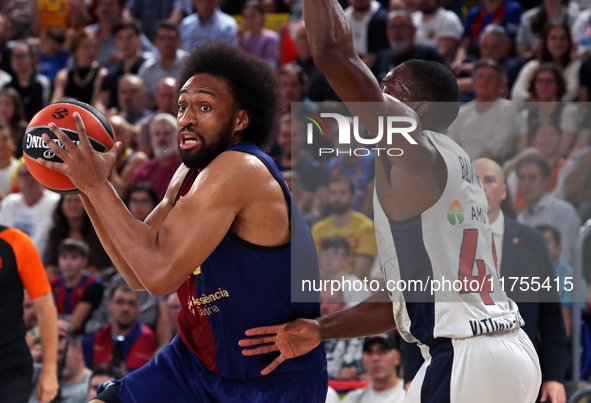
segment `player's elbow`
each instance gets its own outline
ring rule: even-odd
[[[172,275],[169,273],[173,273],[173,266],[163,269],[159,270],[160,273],[145,281],[143,283],[145,290],[149,292],[152,296],[159,296],[168,295],[172,293],[176,292],[180,285],[175,282]]]

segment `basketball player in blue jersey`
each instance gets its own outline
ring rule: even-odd
[[[319,346],[288,363],[270,377],[261,376],[261,371],[278,356],[260,356],[258,360],[243,356],[238,342],[247,329],[263,325],[269,317],[280,323],[301,317],[314,318],[320,315],[319,302],[291,303],[291,273],[319,278],[315,244],[308,228],[274,162],[262,151],[271,145],[279,125],[281,98],[278,79],[267,64],[231,45],[217,44],[200,47],[187,58],[180,81],[177,118],[182,164],[173,178],[164,199],[144,222],[137,221],[129,212],[108,181],[120,143],[106,154],[96,153],[91,147],[80,117],[75,115],[81,145],[76,146],[55,125],[50,128],[65,145],[65,151],[45,137],[51,148],[64,162],[60,164],[41,163],[67,175],[83,193],[82,198],[103,245],[131,288],[148,290],[153,296],[178,292],[182,307],[179,317],[179,336],[149,363],[119,381],[101,387],[94,402],[116,403],[173,402],[245,402],[291,402],[324,403],[328,385],[325,351]],[[291,253],[307,257],[291,265]]]
[[[437,402],[446,403],[491,402],[532,403],[536,400],[541,380],[538,358],[532,344],[520,327],[523,323],[516,305],[501,289],[496,268],[497,259],[492,232],[486,218],[480,220],[467,214],[460,219],[453,213],[472,208],[487,212],[487,200],[481,183],[466,153],[443,133],[457,116],[459,95],[456,79],[446,67],[438,63],[415,60],[402,64],[389,73],[380,86],[354,50],[350,27],[338,0],[304,0],[304,13],[308,36],[315,63],[324,73],[335,91],[371,133],[379,133],[378,116],[400,116],[413,118],[417,123],[416,131],[409,133],[417,144],[412,146],[403,136],[393,136],[392,144],[379,143],[379,147],[404,149],[403,156],[389,157],[384,151],[376,159],[376,181],[374,197],[374,214],[380,266],[387,280],[409,280],[448,279],[487,281],[495,286],[474,293],[470,290],[417,293],[384,290],[352,308],[312,320],[301,319],[284,324],[251,329],[240,343],[246,356],[282,353],[263,373],[268,374],[329,338],[350,338],[377,334],[397,328],[406,342],[419,342],[425,361],[410,388],[405,401],[415,403]],[[359,106],[360,101],[373,104]]]

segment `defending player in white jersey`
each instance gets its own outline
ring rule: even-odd
[[[538,358],[529,338],[519,329],[522,323],[517,307],[501,290],[496,267],[496,254],[491,230],[486,217],[487,201],[482,185],[466,153],[450,139],[442,135],[459,113],[459,91],[453,74],[441,64],[415,60],[404,63],[388,74],[380,87],[372,74],[355,53],[347,21],[337,0],[304,0],[305,18],[309,40],[315,63],[324,73],[335,91],[371,133],[379,133],[377,116],[403,116],[417,120],[417,128],[410,134],[417,145],[410,145],[403,136],[393,136],[389,145],[384,138],[379,147],[395,147],[405,150],[402,157],[389,157],[384,151],[376,160],[376,179],[374,209],[380,266],[387,281],[431,280],[461,280],[466,286],[458,291],[416,292],[380,292],[352,308],[312,320],[299,319],[287,324],[251,329],[245,335],[254,337],[240,341],[242,347],[255,347],[244,351],[245,356],[279,351],[280,355],[262,373],[269,373],[285,360],[305,354],[324,340],[332,338],[350,338],[381,333],[397,328],[406,341],[419,343],[426,361],[413,382],[407,396],[407,402],[495,402],[530,403],[535,401],[541,380]],[[473,280],[480,285],[475,293],[469,285]],[[372,103],[370,107],[359,106],[360,102]]]

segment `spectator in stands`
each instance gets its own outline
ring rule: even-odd
[[[301,20],[291,26],[294,33],[294,44],[298,55],[295,63],[301,67],[308,79],[307,91],[307,95],[309,99],[315,102],[332,101],[341,101],[329,84],[325,76],[315,64],[312,55],[308,41],[305,23]]]
[[[556,228],[546,225],[538,225],[536,228],[542,232],[547,243],[555,270],[556,276],[559,280],[560,287],[558,289],[567,336],[570,339],[572,326],[572,310],[574,298],[577,298],[579,302],[583,303],[586,301],[587,285],[583,277],[582,282],[580,286],[574,283],[574,268],[559,260],[562,249],[560,232]],[[580,296],[575,296],[574,289],[582,289]],[[569,282],[573,285],[569,291]]]
[[[10,36],[10,30],[11,25],[9,21],[5,14],[0,13],[0,69],[6,72],[10,75],[14,74],[13,73],[10,62],[10,53],[11,49],[8,43]]]
[[[458,45],[463,33],[463,26],[457,14],[442,7],[438,4],[437,0],[415,0],[418,10],[412,14],[413,23],[416,28],[416,44],[427,46],[437,49],[442,58],[446,60],[452,59],[455,55]]]
[[[9,126],[0,122],[0,201],[11,192],[14,173],[20,163],[14,158],[14,154],[16,147]]]
[[[576,50],[576,56],[585,60],[590,55],[591,47],[591,25],[591,8],[583,8],[577,16],[575,20],[571,25],[572,40]]]
[[[83,339],[84,359],[87,367],[94,368],[101,364],[109,364],[118,369],[125,369],[127,373],[135,370],[146,364],[158,348],[158,344],[152,330],[144,324],[137,321],[137,316],[139,309],[137,293],[129,288],[124,282],[113,288],[109,299],[108,308],[111,313],[111,321],[102,328],[98,332]]]
[[[10,0],[2,3],[0,10],[0,13],[6,16],[11,23],[9,24],[10,32],[9,40],[18,40],[34,36],[38,31],[39,26],[37,2],[29,1]]]
[[[565,178],[564,185],[564,192],[567,198],[578,206],[578,210],[585,223],[591,216],[591,147],[588,146],[580,151],[571,165],[564,168],[568,173]],[[589,127],[582,129],[589,133]]]
[[[171,77],[165,77],[158,84],[155,100],[158,109],[137,123],[139,127],[139,133],[137,139],[138,151],[141,151],[150,156],[152,155],[150,136],[150,124],[155,116],[162,113],[166,113],[175,116],[177,112],[176,80]]]
[[[20,163],[20,165],[17,169],[17,177],[16,182],[19,192],[10,194],[4,198],[0,204],[0,224],[8,227],[12,227],[21,230],[30,236],[40,256],[44,256],[48,240],[48,236],[52,223],[51,215],[59,201],[59,195],[44,189],[32,176],[24,163]]]
[[[164,347],[172,340],[171,335],[171,326],[167,312],[168,308],[165,297],[158,297],[150,295],[147,291],[137,291],[138,305],[137,321],[142,323],[149,327],[154,333],[160,347]],[[94,333],[108,324],[111,319],[111,314],[108,305],[114,290],[121,285],[127,285],[121,274],[116,274],[111,279],[110,284],[105,291],[99,308],[95,310],[92,317],[86,324],[86,334]]]
[[[146,95],[147,95],[143,80],[139,76],[128,73],[119,79],[118,92],[118,103],[120,107],[120,111],[119,115],[133,125],[136,124],[151,113],[151,111],[145,107],[146,103]]]
[[[29,330],[33,328],[38,325],[38,318],[34,303],[34,301],[29,297],[28,292],[25,291],[24,296],[23,306],[23,310],[24,316],[23,316],[26,329]]]
[[[272,67],[276,67],[277,63],[277,53],[280,40],[279,36],[276,32],[264,28],[265,22],[265,11],[261,3],[256,0],[251,0],[246,3],[242,12],[244,24],[239,30],[238,45],[248,52],[254,54],[267,61]]]
[[[278,73],[281,81],[283,92],[283,97],[284,113],[290,114],[291,110],[291,104],[295,102],[311,102],[306,96],[308,84],[307,76],[301,67],[296,64],[288,64],[279,68]]]
[[[121,56],[121,62],[110,70],[101,83],[101,89],[99,98],[96,106],[100,111],[105,111],[111,108],[115,108],[120,109],[118,97],[118,91],[120,80],[125,74],[137,74],[143,63],[147,60],[142,54],[140,49],[141,37],[141,28],[139,24],[136,20],[121,20],[114,25],[113,32],[117,49]]]
[[[61,275],[54,277],[51,282],[54,298],[58,313],[63,319],[67,318],[74,330],[79,334],[83,333],[85,321],[90,317],[92,313],[100,304],[103,294],[104,287],[98,279],[85,271],[88,264],[89,248],[87,244],[82,241],[71,239],[66,239],[58,246],[58,267]]]
[[[396,11],[390,13],[388,17],[387,30],[387,35],[390,45],[389,49],[384,49],[379,52],[372,67],[372,71],[379,81],[380,81],[394,68],[400,64],[412,59],[418,59],[443,63],[443,59],[438,53],[436,48],[415,43],[415,36],[416,28],[413,22],[411,15],[408,11]]]
[[[155,41],[158,35],[159,23],[164,19],[169,19],[169,22],[177,24],[185,17],[193,12],[193,6],[190,0],[176,0],[172,1],[150,0],[128,0],[126,4],[124,13],[134,17],[140,21],[143,31],[149,39]]]
[[[160,200],[154,188],[148,182],[141,182],[130,188],[129,188],[123,200],[131,213],[135,218],[143,222],[158,204]]]
[[[178,293],[172,293],[167,299],[167,303],[168,311],[167,309],[170,325],[171,323],[171,330],[172,338],[178,334],[178,317],[179,313],[182,308],[181,304],[178,297]]]
[[[481,158],[501,159],[514,152],[519,130],[519,114],[513,102],[503,99],[499,96],[503,83],[503,73],[499,65],[491,60],[481,60],[474,65],[473,76],[473,84],[475,95],[475,100],[463,105],[456,119],[448,129],[447,135],[458,143],[468,154],[472,159]]]
[[[76,402],[80,403],[85,401],[92,373],[92,371],[85,367],[81,344],[78,338],[72,335],[72,330],[67,322],[62,320],[58,320],[58,350],[57,359],[58,373],[62,373],[59,379],[59,390],[55,402],[73,403]],[[38,363],[34,363],[34,369],[33,384],[36,384],[42,369],[42,365]],[[28,403],[38,403],[35,389],[32,390]]]
[[[87,401],[89,402],[97,396],[97,391],[98,387],[105,383],[109,381],[116,380],[121,378],[125,376],[110,365],[102,364],[95,367],[92,371],[90,382],[87,393]]]
[[[219,8],[220,0],[193,0],[193,4],[196,12],[183,19],[180,26],[180,30],[182,41],[181,48],[189,52],[195,49],[198,45],[203,43],[223,41],[235,44],[237,43],[237,33],[238,25],[235,19],[229,15],[222,12]]]
[[[92,273],[102,270],[111,265],[110,259],[103,247],[95,231],[85,210],[79,195],[62,195],[51,213],[52,220],[48,239],[46,252],[43,256],[48,274],[52,275],[56,273],[57,266],[59,262],[58,255],[59,245],[66,239],[76,239],[84,241],[89,246],[90,250],[88,257],[88,265],[84,268]]]
[[[108,118],[116,136],[117,140],[122,142],[122,151],[118,154],[113,171],[111,175],[111,183],[121,198],[125,194],[135,170],[142,164],[148,161],[149,157],[144,153],[140,151],[134,151],[131,147],[135,140],[136,134],[134,127],[122,117],[119,115],[113,115]]]
[[[523,113],[523,127],[520,134],[517,148],[519,152],[523,150],[532,143],[533,138],[541,123],[549,123],[558,128],[562,137],[556,150],[559,156],[568,156],[574,146],[576,132],[579,125],[579,110],[575,105],[559,101],[566,92],[566,84],[558,66],[552,63],[543,63],[536,69],[531,78],[528,88],[529,96],[527,100],[532,104],[527,104]],[[577,145],[575,149],[581,149],[582,145]]]
[[[561,171],[567,162],[566,158],[561,158],[559,154],[559,145],[561,141],[561,133],[559,128],[552,123],[544,123],[539,124],[534,136],[533,145],[533,149],[529,149],[520,154],[521,156],[517,161],[532,152],[534,152],[543,157],[547,162],[551,170],[547,191],[557,198],[562,192],[560,188],[562,185],[559,181]],[[516,213],[524,210],[527,204],[524,198],[520,187],[518,187],[518,178],[515,170],[508,175],[507,184]]]
[[[362,280],[369,275],[377,250],[373,221],[363,214],[353,210],[353,203],[355,199],[355,184],[351,178],[340,175],[330,177],[328,189],[329,193],[329,208],[333,214],[322,220],[313,226],[311,230],[319,252],[324,239],[330,236],[337,235],[344,236],[350,243],[349,261],[346,268],[347,272],[355,275]]]
[[[370,377],[372,384],[363,388],[348,393],[342,403],[400,403],[404,402],[406,391],[405,393],[404,382],[399,378],[397,373],[401,358],[396,345],[396,341],[393,336],[385,334],[367,338],[363,345],[362,363],[366,373]]]
[[[362,288],[357,291],[355,282],[359,283],[360,279],[355,275],[347,272],[346,268],[349,262],[350,248],[347,238],[337,235],[324,238],[321,243],[318,259],[320,270],[320,281],[336,281],[342,283],[342,299],[345,303],[353,305],[362,301],[374,294],[368,289]]]
[[[568,26],[561,23],[557,24],[549,25],[544,32],[541,45],[542,49],[540,58],[530,61],[524,65],[518,76],[511,93],[511,99],[518,101],[525,101],[529,96],[528,90],[533,76],[541,64],[549,62],[557,65],[561,71],[566,83],[566,93],[559,99],[563,101],[573,101],[577,99],[579,90],[579,71],[581,64],[581,60],[573,60],[571,57],[572,44],[570,34],[570,30]]]
[[[474,99],[472,75],[475,63],[479,60],[490,59],[500,65],[506,77],[507,88],[510,89],[513,85],[521,68],[527,61],[516,57],[510,56],[511,46],[511,41],[507,35],[505,30],[502,26],[495,24],[489,24],[482,33],[478,42],[480,59],[469,56],[461,63],[452,62],[452,71],[459,77],[458,82],[462,96],[461,101],[468,102]],[[468,74],[471,77],[463,77]]]
[[[52,27],[41,30],[38,52],[37,54],[39,73],[53,81],[60,70],[66,67],[70,54],[63,48],[66,37],[66,33],[64,29]]]
[[[149,161],[139,166],[136,170],[131,181],[132,186],[140,182],[146,181],[152,185],[161,199],[164,197],[169,183],[181,162],[178,150],[178,140],[177,136],[178,132],[176,118],[172,115],[163,113],[155,116],[150,125],[150,133],[151,145],[154,157]]]
[[[386,29],[388,18],[388,12],[377,0],[349,0],[350,6],[345,9],[345,14],[351,28],[355,50],[360,57],[368,66],[372,65],[378,52],[389,47],[386,35]]]
[[[328,162],[326,168],[321,176],[319,185],[314,202],[313,213],[319,217],[324,217],[329,191],[329,181],[334,176],[343,175],[351,179],[354,184],[354,198],[352,208],[368,217],[372,216],[373,212],[373,184],[375,176],[375,172],[374,155],[373,151],[369,154],[364,156],[349,152],[347,147],[340,155],[331,158]],[[350,149],[354,149],[361,146],[353,137]],[[353,122],[351,118],[349,124],[353,127]]]
[[[19,94],[14,88],[6,88],[1,90],[0,91],[0,123],[7,124],[9,127],[16,146],[16,149],[14,154],[15,158],[20,158],[22,155],[22,148],[23,140],[27,125],[27,123],[25,119],[24,106]]]
[[[28,121],[40,110],[44,107],[49,104],[51,92],[51,83],[48,78],[38,73],[36,69],[36,65],[37,59],[31,46],[25,42],[19,42],[12,50],[10,58],[12,67],[15,74],[11,80],[5,84],[4,88],[14,88],[18,93],[23,101],[25,116]]]
[[[470,9],[467,17],[464,23],[464,29],[463,38],[455,56],[455,63],[460,63],[465,59],[468,54],[475,54],[477,44],[481,34],[488,24],[495,24],[500,25],[505,29],[507,34],[512,41],[516,38],[518,31],[521,16],[523,12],[523,8],[518,2],[509,0],[485,0],[480,4]]]
[[[301,187],[299,194],[299,198],[295,200],[299,208],[305,211],[310,211],[314,195],[318,187],[321,170],[320,164],[316,160],[309,156],[304,154],[305,135],[301,128],[298,124],[292,125],[291,115],[287,114],[282,117],[280,129],[277,142],[281,150],[280,160],[276,162],[280,170],[293,170],[299,174]]]
[[[72,22],[69,10],[69,0],[37,0],[38,8],[39,27],[42,31],[47,28],[51,28],[55,27],[65,31],[66,29],[70,27]]]
[[[160,56],[146,61],[139,70],[138,74],[143,80],[151,100],[156,96],[159,83],[166,77],[178,78],[185,58],[188,54],[183,50],[179,49],[182,42],[180,36],[178,23],[171,20],[164,20],[159,22],[156,28],[156,34],[154,38],[154,43],[160,52]]]
[[[363,369],[361,361],[362,352],[363,338],[353,338],[351,339],[330,339],[325,341],[325,346],[327,361],[327,370],[329,379],[352,380],[358,380],[359,376],[363,374]],[[343,301],[341,289],[334,292],[324,289],[321,292],[321,314],[324,315],[333,313],[345,309],[348,305]]]
[[[542,224],[547,224],[559,230],[561,234],[563,250],[560,256],[560,260],[572,266],[575,258],[574,253],[578,231],[581,221],[574,207],[569,203],[559,199],[547,193],[548,183],[551,173],[551,169],[547,161],[540,155],[533,154],[523,158],[517,162],[516,171],[519,181],[519,186],[527,205],[526,209],[518,215],[518,222],[531,226]]]
[[[96,0],[96,14],[98,22],[87,27],[95,33],[100,44],[99,63],[99,67],[104,67],[109,68],[114,67],[120,62],[126,60],[126,55],[122,53],[116,43],[114,28],[121,21],[126,0]],[[142,33],[140,27],[138,35],[140,36],[140,51],[153,55],[157,54],[157,50],[147,37]],[[131,73],[137,73],[137,69]],[[123,21],[130,21],[128,19]]]
[[[568,5],[568,1],[560,0],[543,0],[541,5],[526,11],[522,16],[516,41],[517,49],[519,56],[524,59],[539,58],[541,51],[541,36],[547,24],[557,24],[561,23],[566,25],[570,28],[573,24],[577,16],[575,10]]]
[[[73,67],[61,70],[57,75],[51,103],[60,101],[64,97],[95,105],[97,104],[102,82],[108,71],[104,68],[99,68],[98,59],[100,47],[95,33],[89,29],[85,28],[80,30],[74,35],[71,46],[71,52],[73,55]]]

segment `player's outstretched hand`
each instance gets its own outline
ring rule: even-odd
[[[268,352],[279,351],[280,355],[274,361],[261,371],[262,376],[270,373],[285,360],[297,357],[306,354],[319,345],[321,341],[318,322],[315,320],[303,319],[299,318],[291,322],[279,325],[262,327],[250,329],[245,332],[246,336],[251,336],[251,338],[240,340],[238,344],[242,347],[250,347],[257,346],[254,348],[244,349],[242,353],[247,356],[270,353]]]

